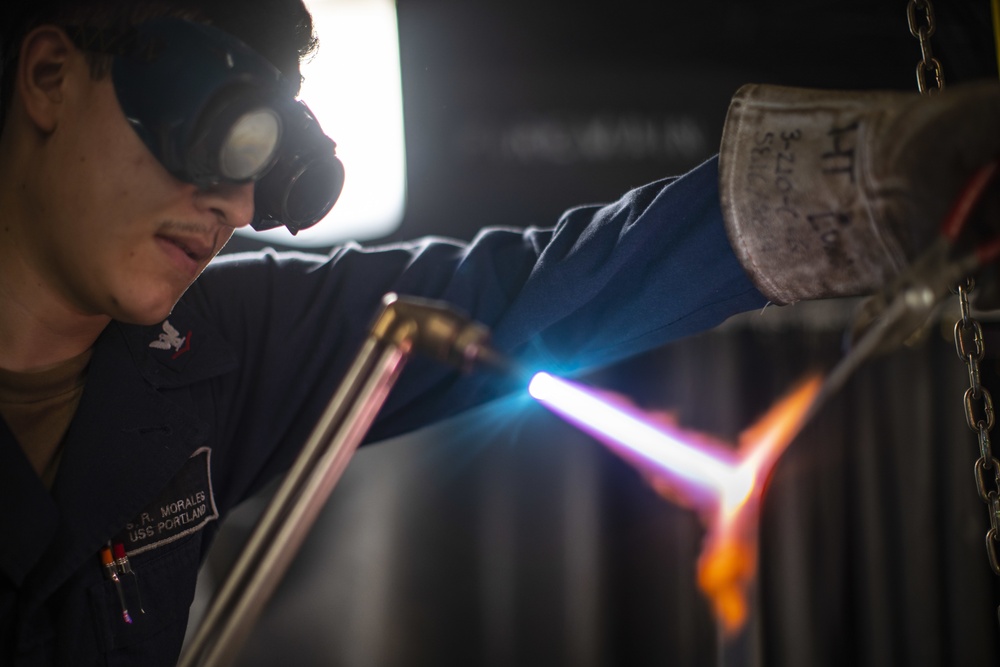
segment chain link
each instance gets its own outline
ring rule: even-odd
[[[936,31],[936,23],[932,5],[930,0],[909,0],[907,7],[907,18],[909,29],[912,35],[919,40],[921,52],[921,59],[917,64],[916,69],[917,87],[921,93],[926,94],[942,90],[945,86],[944,74],[941,63],[933,54],[930,39]],[[932,76],[933,87],[928,88],[927,81],[928,73]]]

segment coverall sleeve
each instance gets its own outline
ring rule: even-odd
[[[714,158],[684,176],[643,186],[608,205],[579,207],[565,213],[553,228],[495,228],[483,230],[470,244],[432,237],[411,243],[369,248],[350,243],[325,256],[266,252],[228,257],[212,265],[184,299],[216,323],[242,359],[237,388],[227,391],[228,437],[301,441],[357,353],[386,292],[437,299],[451,304],[491,328],[495,347],[529,367],[569,374],[607,364],[714,326],[733,314],[766,304],[743,271],[727,242],[718,201],[717,162]],[[372,430],[373,440],[409,431],[519,388],[483,374],[463,376],[437,362],[416,358],[409,363]]]

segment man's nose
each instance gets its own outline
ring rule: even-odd
[[[252,221],[254,213],[254,182],[236,184],[230,183],[222,183],[199,189],[195,195],[196,202],[199,208],[213,212],[221,224],[235,228],[245,227]]]

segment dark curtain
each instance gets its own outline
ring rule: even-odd
[[[765,498],[761,531],[761,567],[750,648],[720,646],[711,615],[694,582],[703,531],[695,515],[660,498],[633,469],[599,445],[521,396],[502,401],[406,438],[367,447],[359,452],[242,654],[239,665],[567,665],[988,665],[1000,660],[997,612],[1000,587],[986,557],[987,511],[977,494],[972,470],[979,446],[965,422],[962,395],[969,379],[951,341],[949,310],[918,348],[896,351],[867,363],[804,430],[777,466]],[[840,357],[842,332],[855,304],[833,303],[768,309],[592,375],[588,382],[625,392],[646,408],[674,410],[683,424],[731,440],[810,369],[827,369]],[[262,500],[239,512],[224,531],[202,579],[204,597],[221,576]],[[984,383],[1000,388],[993,356],[984,360]],[[987,322],[988,353],[1000,354]]]

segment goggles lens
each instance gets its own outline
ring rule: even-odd
[[[273,109],[263,107],[251,111],[238,118],[233,124],[221,147],[219,159],[220,174],[224,179],[234,181],[246,181],[259,177],[270,164],[278,151],[281,131],[281,120]]]

